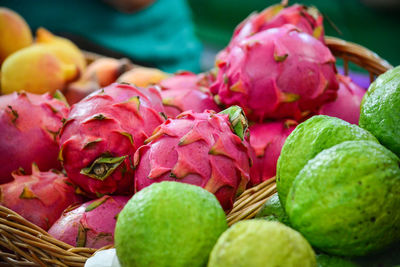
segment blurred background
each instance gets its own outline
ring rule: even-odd
[[[108,0],[81,0],[37,0],[33,1],[13,0],[0,0],[0,5],[11,8],[23,16],[34,31],[42,26],[57,34],[70,38],[83,49],[114,57],[127,57],[137,64],[156,67],[168,72],[174,72],[180,70],[188,70],[196,72],[209,69],[213,66],[215,54],[227,44],[236,25],[254,11],[260,11],[268,6],[279,3],[279,1],[255,0]],[[331,1],[305,0],[303,1],[290,1],[289,4],[299,3],[316,6],[324,16],[325,31],[327,35],[358,43],[372,50],[395,66],[400,64],[400,54],[398,50],[400,46],[400,0],[339,0]]]

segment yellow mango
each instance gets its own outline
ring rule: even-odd
[[[9,55],[18,50],[28,46],[32,43],[32,34],[30,29],[28,25],[24,19],[18,14],[8,8],[0,7],[0,65]]]
[[[52,33],[47,30],[43,28],[39,28],[36,33],[36,43],[41,45],[45,45],[48,49],[55,53],[58,58],[62,61],[67,64],[75,64],[78,68],[81,74],[85,70],[86,66],[86,61],[84,55],[80,49],[71,41],[65,38],[53,35]]]
[[[3,63],[1,70],[1,94],[8,94],[17,91],[26,91],[39,94],[47,92],[53,92],[58,89],[61,90],[65,87],[67,83],[78,78],[79,72],[78,68],[73,64],[66,64],[57,57],[53,52],[48,50],[47,47],[39,45],[32,45],[16,52],[9,56]]]
[[[67,101],[71,106],[74,104],[78,102],[88,95],[97,90],[101,88],[97,80],[97,76],[93,76],[89,79],[81,79],[72,83],[69,84],[64,92],[64,95],[67,100]]]
[[[126,72],[120,76],[117,80],[117,82],[121,82],[130,83],[140,87],[146,87],[155,84],[157,84],[169,76],[168,74],[158,69],[154,68],[141,67],[138,67]]]
[[[104,87],[116,81],[117,78],[123,73],[128,70],[130,61],[126,59],[117,59],[105,57],[104,58],[100,58],[91,63],[87,68],[82,78],[84,80],[90,80],[94,77],[96,78],[100,86]]]

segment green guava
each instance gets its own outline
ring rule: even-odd
[[[159,267],[166,266],[205,266],[211,251],[218,238],[227,228],[226,215],[215,196],[201,187],[177,182],[160,182],[145,188],[134,195],[119,214],[115,231],[115,244],[117,255],[122,266],[126,267],[133,266],[155,266]]]
[[[350,259],[346,259],[338,256],[329,255],[325,254],[319,254],[316,256],[317,262],[317,266],[320,267],[360,267],[360,265]]]
[[[378,77],[370,86],[362,101],[359,123],[360,127],[369,130],[380,142],[380,143],[392,151],[400,157],[400,66],[386,72]]]
[[[257,212],[256,218],[260,218],[269,221],[278,221],[284,224],[289,226],[289,219],[286,214],[284,208],[283,208],[279,199],[278,193],[276,193],[270,197],[262,207],[258,213]]]
[[[268,221],[257,219],[252,220],[242,221],[235,224],[221,235],[211,253],[208,265],[208,267],[246,267],[250,266],[255,267],[276,267],[280,266],[291,267],[299,266],[306,267],[316,266],[316,257],[313,250],[307,241],[303,236],[294,230],[278,222]]]
[[[306,164],[295,179],[292,187],[287,198],[286,211],[292,227],[297,230],[315,247],[330,254],[342,256],[360,256],[379,251],[400,240],[400,177],[399,158],[392,152],[376,142],[368,141],[347,141],[325,150],[320,153]]]
[[[376,138],[366,130],[337,118],[322,115],[318,115],[311,118],[297,126],[293,132],[289,135],[284,144],[277,164],[277,188],[283,208],[286,204],[286,199],[294,179],[307,162],[316,156],[320,152],[325,149],[329,148],[345,141],[358,140],[369,140],[377,142]]]

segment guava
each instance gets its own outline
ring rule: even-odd
[[[381,75],[371,84],[362,101],[361,106],[361,110],[359,124],[362,128],[366,129],[372,133],[380,142],[383,145],[399,156],[400,156],[400,76],[400,66],[390,70]]]
[[[115,244],[117,255],[122,266],[155,266],[159,267],[166,266],[205,266],[211,251],[218,238],[227,228],[226,216],[216,197],[203,188],[193,185],[175,182],[162,182],[153,184],[137,193],[131,198],[118,216],[115,232]]]
[[[276,193],[270,197],[262,207],[258,213],[257,212],[256,218],[260,218],[269,221],[278,221],[286,225],[289,225],[289,219],[286,214],[284,208],[283,208],[279,199],[278,193]]]
[[[361,267],[360,265],[350,259],[342,258],[342,257],[324,254],[319,254],[316,256],[317,262],[317,266],[320,267]]]
[[[267,267],[276,267],[280,266],[291,267],[300,266],[305,267],[316,266],[316,257],[314,252],[309,243],[305,240],[303,236],[294,230],[278,222],[269,221],[258,219],[242,221],[235,224],[221,235],[211,253],[208,265],[208,267]]]
[[[291,227],[297,230],[316,248],[327,253],[342,256],[360,256],[379,251],[400,240],[400,177],[399,158],[392,152],[376,142],[368,141],[347,141],[332,147],[321,152],[307,163],[294,180],[288,196],[285,210],[289,218]]]
[[[285,207],[286,203],[286,199],[293,182],[297,175],[307,162],[313,158],[319,153],[324,150],[345,141],[358,140],[369,140],[378,142],[372,134],[356,125],[347,122],[337,118],[322,115],[318,115],[311,118],[297,126],[293,132],[289,135],[284,144],[277,164],[277,188],[282,206]]]

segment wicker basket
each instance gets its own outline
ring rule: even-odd
[[[86,260],[94,253],[99,250],[85,248],[76,248],[57,240],[52,237],[45,231],[33,224],[27,221],[16,213],[0,205],[0,257],[5,263],[0,262],[0,266],[83,266]],[[343,59],[345,72],[347,75],[348,69],[348,62],[352,62],[361,67],[370,73],[371,82],[377,76],[391,68],[391,65],[369,50],[359,45],[331,37],[326,37],[325,40],[332,53],[338,58]],[[241,220],[249,219],[254,217],[266,200],[276,192],[276,187],[275,178],[273,178],[243,192],[236,200],[233,209],[227,216],[227,220],[229,225]],[[101,56],[92,53],[87,53],[88,63]]]

